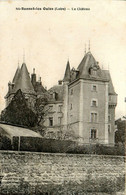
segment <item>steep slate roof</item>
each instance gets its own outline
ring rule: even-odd
[[[97,62],[91,53],[92,52],[88,52],[88,54],[87,52],[79,65],[77,69],[79,70],[78,78],[84,78],[88,77],[89,73],[89,68],[93,66],[93,65],[97,65]],[[98,76],[102,78],[103,79],[107,79],[105,80],[109,81],[109,94],[116,94],[114,88],[110,74],[111,73],[107,70],[101,70],[100,68]]]
[[[48,90],[49,94],[51,92],[56,92],[58,95],[57,101],[62,101],[63,99],[63,85],[56,85],[54,86]]]
[[[35,90],[37,94],[42,94],[48,91],[43,87],[42,83],[38,82],[37,81],[34,87],[34,91]]]
[[[67,63],[65,72],[63,81],[65,82],[66,81],[70,81],[70,65],[69,60]]]
[[[78,70],[77,79],[79,78],[90,79],[96,80],[109,81],[109,79],[103,71],[98,64],[98,63],[95,59],[90,51],[87,53],[86,53],[82,60],[77,69]],[[93,68],[97,69],[97,74],[95,75],[89,73],[89,69],[90,70]]]
[[[79,76],[79,78],[82,77],[82,78],[88,75],[89,75],[89,71],[88,73],[90,67],[93,65],[96,65],[97,63],[95,59],[91,53],[92,52],[87,52],[89,53],[86,53],[78,67],[77,70],[79,70],[78,78]]]
[[[15,73],[14,77],[12,81],[12,83],[16,83],[19,77],[20,73],[20,68],[19,65]]]
[[[27,92],[30,93],[28,92],[35,93],[34,90],[32,83],[31,83],[29,74],[25,63],[23,63],[20,71],[20,74],[18,75],[19,77],[16,82],[14,87],[13,92],[15,92],[19,89],[23,90],[22,91],[22,92],[27,93]]]
[[[109,89],[108,87],[109,94],[111,94],[115,95],[116,93],[114,89],[114,88],[110,74],[109,70],[102,70],[103,73],[107,79],[108,81],[109,79]]]

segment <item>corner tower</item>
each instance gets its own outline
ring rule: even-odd
[[[77,69],[78,70],[72,69],[70,73],[70,82],[67,84],[68,88],[67,96],[68,94],[67,103],[67,122],[79,137],[83,143],[93,143],[110,144],[114,144],[113,139],[114,141],[114,118],[115,108],[117,101],[117,96],[112,89],[112,82],[110,76],[110,74],[108,75],[107,71],[101,69],[99,63],[95,59],[90,51],[85,54]],[[110,111],[111,113],[111,131],[110,133],[109,116]]]
[[[34,112],[34,106],[36,98],[36,94],[34,90],[33,86],[30,80],[30,77],[28,72],[27,67],[25,63],[23,63],[20,69],[19,67],[18,67],[15,74],[11,84],[9,81],[9,85],[8,83],[9,88],[8,92],[5,98],[6,100],[6,106],[8,106],[8,105],[11,101],[15,94],[20,88],[21,90],[25,96],[26,101],[30,109],[31,108]]]

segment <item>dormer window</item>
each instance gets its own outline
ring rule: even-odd
[[[95,68],[91,68],[90,73],[91,75],[96,76],[97,74],[97,69]]]
[[[71,80],[77,79],[76,78],[76,73],[77,73],[75,69],[76,68],[72,68],[71,73]]]
[[[92,73],[92,75],[96,76],[97,74],[97,70],[93,70]]]
[[[62,85],[62,80],[59,80],[58,83],[60,85]]]
[[[53,93],[51,93],[50,96],[51,99],[53,99]]]
[[[92,65],[89,70],[89,74],[93,76],[96,76],[97,75],[97,71],[99,68],[98,61],[96,64],[92,64]]]

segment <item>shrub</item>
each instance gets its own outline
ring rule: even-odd
[[[125,154],[125,149],[124,145],[108,146],[106,146],[101,144],[97,144],[83,145],[79,145],[77,144],[73,147],[69,147],[69,150],[68,148],[67,153],[82,154],[90,154],[105,155],[119,155],[124,156]]]

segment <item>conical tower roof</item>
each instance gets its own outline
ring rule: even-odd
[[[116,94],[112,81],[111,76],[109,70],[104,70],[102,71],[104,75],[103,76],[107,77],[105,78],[109,81],[109,85],[108,88],[109,94],[113,94],[114,96]]]
[[[82,78],[87,75],[89,74],[89,68],[97,64],[97,63],[95,59],[91,53],[92,52],[88,52],[88,54],[87,52],[79,65],[77,69],[78,69],[79,72],[78,77],[82,77]]]
[[[15,73],[14,77],[12,81],[12,83],[16,83],[19,78],[20,74],[20,68],[19,65]]]
[[[15,92],[20,89],[21,89],[22,92],[27,93],[35,93],[34,90],[34,89],[30,80],[30,77],[25,63],[23,63],[21,68],[20,71],[19,77],[15,84],[14,88],[14,92]]]
[[[70,81],[70,66],[69,59],[66,66],[66,68],[63,81],[66,82],[66,81]]]

